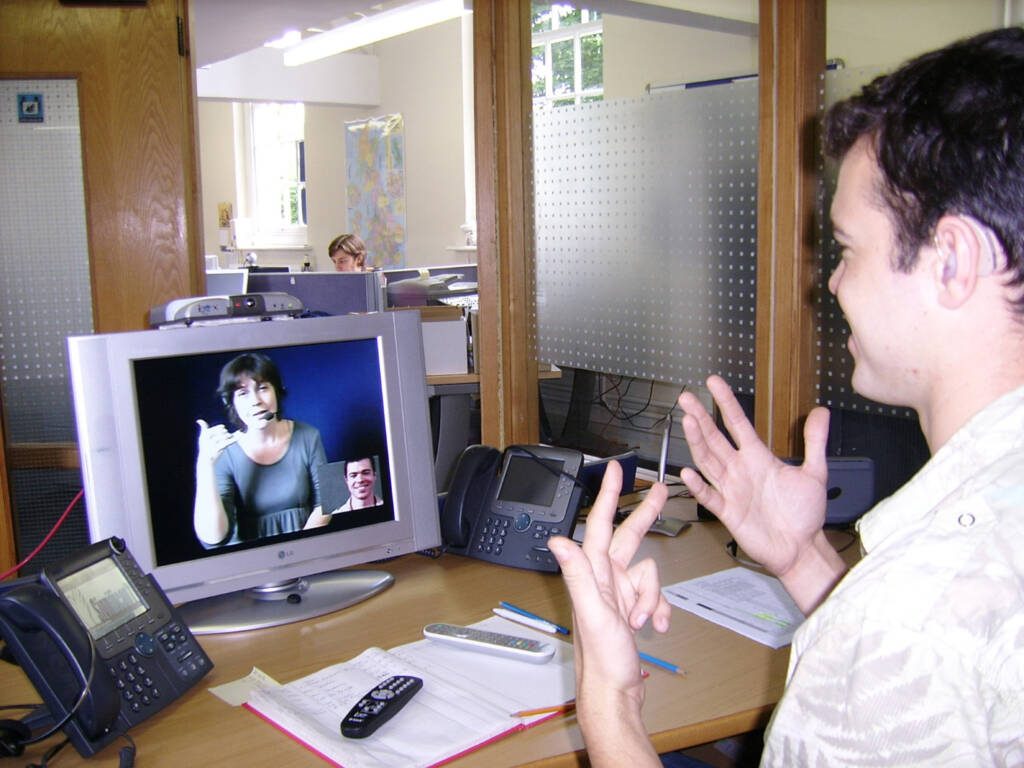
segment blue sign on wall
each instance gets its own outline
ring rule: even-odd
[[[40,123],[44,121],[43,100],[43,94],[39,93],[20,93],[17,95],[18,111],[18,121],[21,123]]]

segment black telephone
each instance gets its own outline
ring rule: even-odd
[[[44,703],[25,719],[0,721],[0,756],[20,754],[25,744],[40,741],[61,728],[84,758],[93,755],[130,729],[172,703],[211,669],[213,665],[153,578],[143,573],[121,539],[113,538],[91,545],[54,568],[0,586],[0,635],[7,645],[7,655],[19,664],[42,697]]]
[[[464,451],[456,465],[441,515],[442,537],[449,552],[513,567],[548,572],[559,572],[557,562],[546,546],[547,537],[554,535],[572,536],[584,488],[578,479],[583,461],[583,454],[572,449],[543,446],[511,446],[502,453],[490,446],[472,445]]]

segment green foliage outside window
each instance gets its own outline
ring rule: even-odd
[[[555,107],[603,99],[603,35],[600,12],[561,3],[533,3],[531,26],[534,37],[532,52],[532,91],[536,108]]]

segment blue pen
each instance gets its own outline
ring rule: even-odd
[[[499,604],[501,607],[523,616],[533,619],[545,622],[552,625],[558,633],[566,635],[571,634],[569,629],[556,623],[532,613],[526,610],[511,604],[505,601],[500,601]]]

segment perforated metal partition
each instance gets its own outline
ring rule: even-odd
[[[681,384],[696,384],[713,372],[724,374],[739,391],[753,392],[756,252],[757,138],[757,83],[740,83],[559,108],[534,116],[537,279],[537,351],[541,362]]]
[[[555,109],[534,116],[538,360],[558,365],[683,385],[698,385],[711,373],[721,373],[739,392],[754,393],[757,158],[758,153],[756,80]],[[820,261],[817,302],[819,403],[837,408],[909,416],[909,412],[859,398],[850,387],[853,365],[845,344],[850,331],[826,281],[838,257],[828,219],[836,168],[822,159],[817,213]],[[823,79],[822,108],[855,92],[880,72],[874,68],[829,70]]]
[[[92,322],[77,85],[74,79],[0,80],[0,167],[0,316],[0,381],[11,459],[21,444],[73,443],[75,434],[67,369],[65,339],[70,334],[92,332]],[[82,484],[78,471],[26,467],[10,471],[13,505],[17,520],[19,556],[27,553],[49,529]],[[39,561],[60,559],[88,540],[81,506],[69,519],[60,535],[48,545]],[[41,96],[40,121],[21,121],[16,106],[19,96]]]

